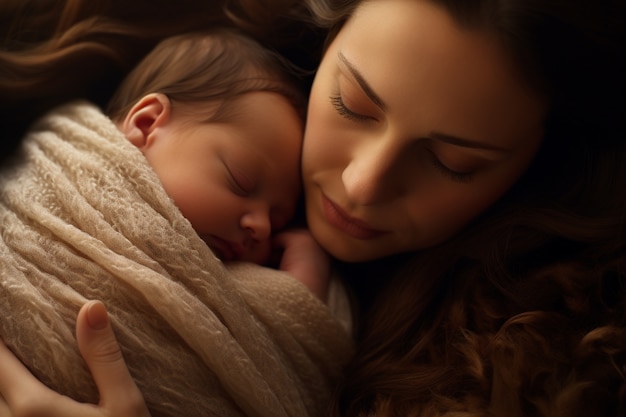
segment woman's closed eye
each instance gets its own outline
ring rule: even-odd
[[[452,169],[444,164],[435,153],[431,150],[426,150],[429,154],[432,165],[441,173],[445,176],[454,181],[459,182],[466,183],[471,181],[475,172],[462,172]]]
[[[361,122],[368,121],[376,120],[374,117],[358,113],[350,109],[345,103],[341,95],[337,94],[330,97],[331,103],[339,115],[349,120]]]

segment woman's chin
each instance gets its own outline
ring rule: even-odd
[[[334,231],[317,231],[310,229],[313,236],[322,247],[327,252],[334,258],[343,262],[354,263],[366,262],[382,258],[389,255],[393,252],[377,246],[372,240],[367,241],[351,238],[347,236],[343,236],[339,233]]]

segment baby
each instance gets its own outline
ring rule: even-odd
[[[0,174],[0,336],[31,371],[48,386],[78,401],[97,402],[97,390],[85,365],[81,367],[73,330],[78,310],[90,298],[104,302],[130,368],[154,416],[205,415],[233,416],[250,415],[321,415],[325,399],[320,399],[320,388],[333,386],[352,347],[342,321],[335,316],[333,286],[329,286],[328,258],[304,230],[274,233],[288,224],[296,208],[300,186],[299,160],[302,141],[303,99],[278,58],[238,32],[223,29],[173,37],[156,46],[119,87],[105,113],[92,103],[72,102],[53,110],[32,126],[15,158]],[[260,266],[275,249],[282,251],[277,271]]]
[[[247,261],[265,265],[270,257],[272,232],[283,229],[293,216],[300,191],[300,157],[305,99],[293,80],[287,63],[277,55],[259,45],[251,39],[234,31],[223,29],[209,33],[184,34],[163,41],[128,75],[110,102],[107,113],[126,137],[141,151],[160,179],[165,190],[199,235],[222,261]],[[326,290],[329,265],[326,255],[305,231],[284,233],[274,241],[274,246],[284,249],[282,268],[303,282],[322,299]]]

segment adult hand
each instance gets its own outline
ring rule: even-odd
[[[111,328],[105,306],[100,301],[90,301],[81,308],[77,318],[76,331],[79,349],[91,372],[100,394],[100,401],[99,405],[79,403],[48,388],[35,378],[0,340],[0,393],[4,401],[0,403],[0,417],[141,417],[146,417],[150,415],[139,390],[132,378],[125,363],[119,346]]]

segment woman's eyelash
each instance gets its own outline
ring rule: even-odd
[[[443,174],[454,181],[466,183],[472,180],[474,173],[472,172],[460,172],[452,170],[442,163],[435,154],[431,151],[429,151],[433,165]]]
[[[347,107],[343,101],[341,95],[334,95],[330,97],[331,103],[339,115],[340,115],[350,120],[361,121],[372,120],[372,118],[368,116],[359,114],[354,112]]]

